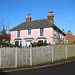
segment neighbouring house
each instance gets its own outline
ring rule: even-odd
[[[11,34],[6,34],[6,31],[3,27],[2,34],[1,36],[0,34],[0,43],[10,43],[10,40]]]
[[[11,29],[10,28],[11,34],[11,44],[23,46],[29,46],[31,43],[36,42],[42,41],[48,43],[53,44],[60,43],[58,42],[63,43],[64,43],[64,41],[65,33],[60,30],[54,23],[53,17],[54,18],[53,12],[48,12],[48,14],[47,19],[33,20],[31,20],[31,15],[30,14],[26,15],[26,21]]]
[[[64,34],[66,34],[65,39],[65,43],[69,44],[73,44],[75,41],[75,37],[71,32],[71,30],[66,30],[68,31]]]

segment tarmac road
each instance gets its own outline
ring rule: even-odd
[[[33,69],[23,70],[25,69],[21,70],[13,71],[6,72],[2,72],[1,70],[0,75],[75,75],[75,62],[69,62],[71,63],[61,64],[63,65],[50,66],[45,67],[41,68]]]

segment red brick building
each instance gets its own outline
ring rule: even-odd
[[[69,44],[73,44],[75,40],[75,36],[72,34],[70,30],[66,30],[68,31],[64,34],[66,34],[65,38],[65,42]]]
[[[2,35],[0,35],[0,43],[5,42],[6,43],[10,43],[10,40],[11,34],[6,34],[6,30],[4,28],[2,31]]]

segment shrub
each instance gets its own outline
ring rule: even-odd
[[[37,47],[38,46],[36,42],[32,43],[31,42],[32,47]]]
[[[34,42],[33,44],[32,42],[32,47],[36,47],[48,45],[47,43],[43,43],[42,41],[37,42],[39,43]]]
[[[75,41],[72,43],[75,44]]]
[[[0,47],[19,47],[20,49],[21,46],[14,45],[5,43],[0,43]]]

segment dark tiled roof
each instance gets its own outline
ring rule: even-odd
[[[24,22],[17,26],[9,30],[11,31],[20,30],[31,29],[44,28],[51,27],[51,24],[45,19],[41,19],[43,20],[37,20],[26,22]]]
[[[46,19],[40,19],[42,20],[37,20],[26,22],[24,22],[15,27],[9,30],[12,31],[20,30],[33,29],[44,28],[53,27],[55,29],[59,29],[57,30],[61,33],[63,32],[54,24],[53,24]],[[63,34],[65,35],[64,31]]]

